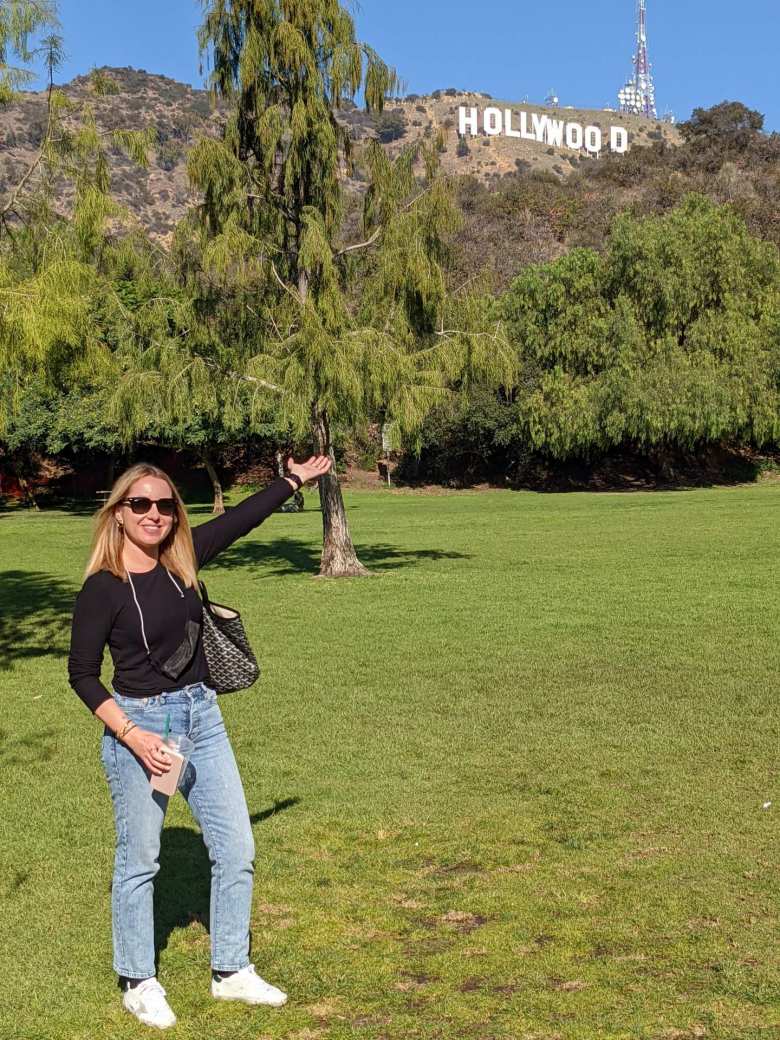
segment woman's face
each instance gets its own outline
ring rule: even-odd
[[[158,507],[157,500],[174,498],[170,485],[163,479],[151,476],[138,479],[132,484],[126,495],[126,499],[137,498],[145,498],[151,500],[150,508],[141,514],[134,512],[128,502],[116,507],[115,514],[117,522],[121,524],[126,538],[143,549],[160,545],[171,531],[174,524],[175,515],[164,515]]]

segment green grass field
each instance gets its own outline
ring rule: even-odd
[[[780,1038],[778,680],[780,485],[708,491],[612,495],[354,492],[347,497],[353,532],[373,578],[340,582],[313,581],[321,527],[314,494],[304,515],[276,515],[205,571],[212,598],[240,606],[265,668],[259,686],[221,701],[245,783],[258,848],[253,925],[257,971],[290,992],[290,1003],[280,1012],[213,1003],[208,992],[208,858],[181,797],[170,805],[156,890],[161,979],[180,1021],[170,1036],[190,1040],[602,1040],[610,1038]],[[69,612],[87,554],[88,516],[0,514],[0,786],[0,910],[0,1038],[130,1038],[150,1032],[122,1011],[111,967],[109,891],[114,842],[110,803],[98,756],[100,727],[66,685]],[[195,524],[209,515],[202,504],[192,509]]]

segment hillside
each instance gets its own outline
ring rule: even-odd
[[[190,190],[186,170],[187,148],[200,136],[219,134],[221,118],[218,112],[213,112],[207,93],[166,77],[128,68],[103,69],[115,85],[117,92],[102,97],[95,94],[88,76],[77,77],[62,89],[69,99],[80,105],[90,104],[99,130],[156,128],[159,143],[151,156],[149,170],[142,170],[117,151],[111,154],[112,189],[115,196],[155,239],[166,241],[175,225],[196,198]],[[34,156],[45,130],[46,94],[27,92],[17,102],[0,110],[0,194],[18,181]]]
[[[78,77],[62,89],[77,105],[91,105],[99,130],[119,128],[137,130],[153,126],[159,139],[148,170],[141,170],[117,152],[111,155],[112,185],[115,196],[156,240],[167,243],[177,222],[196,199],[189,187],[186,171],[186,151],[199,136],[219,134],[224,115],[213,110],[207,92],[143,70],[112,68],[102,70],[113,82],[116,93],[98,97],[88,76]],[[482,185],[518,171],[550,172],[562,180],[583,167],[599,161],[565,148],[551,148],[539,142],[483,135],[468,139],[468,149],[458,148],[458,105],[511,105],[514,112],[554,112],[548,108],[493,101],[486,96],[447,89],[425,97],[414,95],[390,103],[381,117],[374,118],[352,105],[339,113],[357,143],[377,136],[392,155],[411,142],[442,131],[446,142],[441,162],[446,173],[474,177]],[[46,95],[25,92],[17,103],[0,110],[0,194],[18,182],[41,142],[45,127]],[[555,113],[559,118],[606,127],[613,121],[627,127],[632,145],[648,145],[659,139],[675,145],[680,138],[672,126],[606,112],[564,108]],[[68,188],[62,195],[63,208],[68,208]],[[360,190],[359,170],[351,186]]]

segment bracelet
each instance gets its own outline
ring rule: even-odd
[[[127,719],[121,730],[117,734],[117,736],[120,741],[124,741],[124,739],[127,734],[131,729],[135,728],[137,724],[133,720]]]
[[[296,490],[300,490],[303,484],[302,480],[297,474],[291,473],[286,473],[285,475],[286,479],[291,480],[297,482],[297,486]]]

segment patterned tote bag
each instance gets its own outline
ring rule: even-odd
[[[203,606],[203,627],[202,631],[203,647],[212,684],[218,695],[250,688],[260,676],[260,668],[248,640],[240,614],[236,610],[210,601],[205,585],[201,580],[199,585]]]

